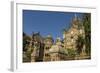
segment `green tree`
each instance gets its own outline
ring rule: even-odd
[[[85,42],[86,50],[87,55],[90,55],[91,53],[91,14],[89,13],[85,13],[84,15],[83,13],[83,17],[82,21],[83,19],[83,24],[85,32],[85,40],[84,38]]]
[[[23,32],[23,51],[27,51],[28,48],[27,48],[29,45],[31,38]]]
[[[77,51],[76,49],[77,53],[78,55],[79,53],[79,56],[82,51],[84,43],[84,38],[80,35],[79,35],[77,40],[76,41],[77,44],[76,45]]]
[[[28,51],[29,47],[29,46],[31,39],[28,35],[23,32],[23,62],[30,62],[31,60],[31,51]]]

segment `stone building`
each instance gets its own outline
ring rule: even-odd
[[[69,29],[65,29],[63,32],[63,37],[62,41],[59,37],[57,37],[55,43],[51,35],[46,36],[48,37],[42,37],[39,33],[35,33],[31,36],[33,37],[30,37],[31,41],[30,39],[30,44],[28,46],[28,51],[26,52],[31,52],[30,56],[31,58],[31,62],[47,61],[52,61],[67,60],[73,60],[71,59],[70,59],[68,55],[69,53],[68,54],[68,49],[77,50],[76,44],[77,46],[76,42],[78,38],[78,36],[82,36],[82,38],[85,38],[85,33],[83,25],[80,19],[75,15],[76,16],[72,19],[71,23],[71,27]],[[83,45],[82,50],[81,56],[82,55],[86,54],[85,53],[85,45]]]
[[[33,33],[32,38],[32,43],[31,52],[32,50],[31,57],[31,62],[37,61],[40,62],[38,61],[43,61],[44,51],[44,42],[43,37],[39,34],[41,33]]]
[[[84,27],[83,26],[80,19],[75,15],[76,16],[72,19],[72,23],[70,24],[72,24],[70,28],[66,30],[67,29],[64,30],[63,35],[64,43],[64,47],[67,49],[72,49],[76,50],[76,41],[78,38],[78,36],[82,35],[80,36],[85,37]]]
[[[49,52],[50,56],[50,61],[55,61],[66,60],[67,54],[67,53],[63,47],[62,42],[60,38],[57,38],[55,44],[52,44],[54,45],[50,48]]]
[[[43,61],[50,61],[49,49],[50,49],[54,42],[54,41],[51,35],[47,35],[49,36],[45,37],[44,42],[45,46],[44,44],[44,54]]]

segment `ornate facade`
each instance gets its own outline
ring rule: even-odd
[[[39,33],[33,34],[31,38],[30,44],[28,50],[29,51],[31,51],[31,62],[40,61],[52,61],[67,60],[71,60],[71,58],[69,58],[68,48],[69,49],[76,51],[77,49],[77,43],[76,45],[79,36],[82,36],[82,38],[85,38],[85,33],[83,25],[81,22],[81,21],[76,15],[72,20],[71,27],[69,29],[65,29],[63,32],[63,39],[61,39],[58,37],[54,43],[54,41],[51,35],[47,35],[49,36],[42,38],[44,37],[41,37]],[[83,45],[81,53],[83,55],[85,55],[85,45]],[[72,59],[76,59],[78,58],[74,58]]]
[[[70,30],[66,30],[66,28],[63,33],[64,45],[65,48],[68,49],[72,49],[76,50],[77,49],[76,46],[76,42],[78,38],[78,36],[83,36],[81,37],[85,38],[85,33],[83,25],[80,20],[76,15],[72,20],[72,26],[68,29]]]
[[[56,40],[55,44],[51,47],[49,51],[50,57],[51,58],[50,61],[55,61],[66,60],[67,54],[69,53],[65,52],[65,49],[63,48],[63,44],[60,38],[58,37]]]
[[[54,41],[51,35],[48,35],[44,40],[44,45],[45,43],[44,50],[44,55],[43,60],[46,61],[50,61],[50,57],[49,50],[53,44],[54,42]]]

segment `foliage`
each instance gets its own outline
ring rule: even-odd
[[[84,14],[83,15],[83,24],[85,32],[85,39],[86,51],[87,55],[90,55],[91,51],[91,14],[90,13],[86,13]]]
[[[29,50],[29,46],[31,38],[23,32],[23,62],[30,62],[31,60],[31,50]]]
[[[79,56],[82,51],[84,43],[84,38],[80,35],[79,35],[77,40],[76,41],[76,49],[77,47],[76,51],[77,49],[77,53]]]
[[[31,60],[31,52],[24,52],[23,55],[23,62],[30,62]]]
[[[27,51],[29,43],[30,43],[31,38],[23,32],[23,51]]]
[[[68,56],[73,57],[75,57],[76,53],[76,52],[73,48],[71,49],[67,49],[68,53]]]

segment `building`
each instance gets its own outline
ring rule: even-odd
[[[50,49],[54,42],[54,41],[51,35],[47,35],[49,36],[45,37],[44,42],[45,46],[44,44],[44,54],[43,61],[50,61],[49,49]]]
[[[50,57],[50,61],[55,61],[66,60],[67,59],[67,55],[68,53],[67,52],[63,47],[61,39],[58,37],[56,40],[55,44],[52,44],[54,45],[50,48],[49,53]]]
[[[41,37],[40,33],[33,33],[32,38],[32,46],[31,50],[32,48],[31,53],[32,51],[31,56],[31,62],[37,61],[35,62],[43,61],[44,51],[44,40],[42,36]]]
[[[64,46],[64,48],[69,49],[77,50],[75,49],[77,49],[76,46],[76,42],[78,38],[78,36],[82,36],[84,39],[85,35],[84,28],[82,23],[80,19],[75,15],[75,16],[72,20],[72,24],[70,28],[66,30],[66,28],[63,32]]]
[[[77,47],[77,43],[79,44],[81,43],[76,41],[80,38],[78,37],[81,36],[83,38],[85,38],[85,33],[83,25],[81,20],[75,15],[76,16],[72,19],[71,23],[71,27],[68,29],[64,29],[63,33],[63,37],[62,41],[59,37],[57,37],[55,43],[51,35],[46,36],[48,37],[43,37],[38,33],[33,33],[32,38],[31,36],[30,44],[28,46],[28,50],[27,52],[31,51],[30,52],[31,62],[35,62],[46,61],[55,61],[68,60],[81,59],[85,59],[82,57],[83,58],[79,57],[75,56],[77,55],[71,56],[70,57],[70,52],[69,54],[68,50],[73,50],[75,52],[77,49],[78,51]],[[81,48],[82,50],[81,49],[81,54],[78,56],[82,56],[86,55],[85,51],[86,47],[85,49],[85,44],[83,44]]]

